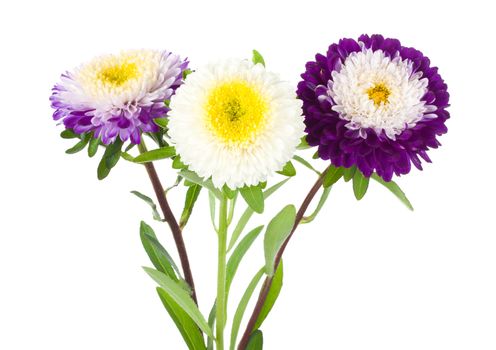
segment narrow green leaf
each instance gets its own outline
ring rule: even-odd
[[[108,169],[105,163],[105,158],[102,158],[98,166],[97,171],[97,176],[99,180],[102,180],[108,176],[110,172],[110,171],[109,167]]]
[[[228,250],[229,252],[233,248],[237,240],[246,226],[254,212],[249,206],[243,213],[238,222],[233,232],[229,243]],[[265,200],[269,197],[287,182],[291,178],[288,178],[282,181],[281,181],[263,192],[264,200]]]
[[[259,63],[265,66],[265,62],[263,57],[257,50],[253,50],[252,60],[254,64],[258,64]]]
[[[293,158],[296,161],[300,163],[309,169],[314,172],[319,176],[322,174],[317,170],[307,161],[301,157],[297,155],[294,155]]]
[[[97,152],[100,142],[100,138],[94,138],[92,137],[89,143],[88,150],[88,155],[89,157],[93,157]]]
[[[271,286],[265,302],[255,324],[254,329],[260,328],[262,324],[272,309],[280,293],[282,287],[283,281],[283,264],[282,259],[277,269],[271,284]]]
[[[108,169],[112,169],[117,163],[120,158],[121,152],[121,150],[123,143],[118,137],[112,144],[108,145],[106,149],[103,157],[105,160],[105,164]]]
[[[159,242],[152,228],[144,222],[142,221],[140,225],[140,238],[143,246],[152,263],[158,271],[163,272],[172,279],[177,281],[180,274],[179,270],[177,266],[170,255],[166,250]]]
[[[414,209],[411,203],[399,186],[393,181],[387,182],[383,180],[380,176],[375,173],[373,173],[371,177],[392,192],[401,202],[407,206],[407,208],[413,211]]]
[[[169,119],[167,118],[156,118],[153,120],[155,124],[164,129],[167,129]]]
[[[137,145],[133,143],[130,143],[125,149],[125,150],[123,151],[128,152]]]
[[[245,186],[240,189],[240,193],[245,200],[249,207],[253,209],[256,213],[262,213],[264,209],[264,198],[262,190],[260,186]]]
[[[266,271],[267,275],[272,276],[274,273],[274,268],[275,258],[279,250],[291,232],[295,223],[296,209],[293,205],[288,205],[282,209],[269,223],[266,230],[264,240],[264,249],[266,265]]]
[[[191,215],[194,206],[197,200],[199,195],[202,188],[200,185],[196,184],[190,187],[189,187],[186,194],[184,207],[181,216],[179,224],[181,228],[185,228],[184,227],[187,223]]]
[[[369,183],[369,178],[364,176],[360,170],[357,170],[354,175],[353,180],[353,188],[354,194],[357,200],[361,200],[364,196],[367,191]]]
[[[89,133],[82,136],[82,139],[72,147],[66,150],[66,153],[69,154],[74,154],[84,149],[88,143],[91,137],[91,133],[90,135]]]
[[[158,160],[169,158],[175,155],[176,153],[175,148],[172,146],[168,146],[166,147],[160,148],[142,153],[136,157],[134,158],[134,162],[137,163],[143,163],[152,162]]]
[[[183,289],[178,283],[163,273],[159,271],[150,268],[144,267],[145,272],[149,274],[151,278],[155,280],[164,291],[168,295],[185,311],[204,333],[213,338],[213,334],[211,329],[191,297],[188,292]]]
[[[221,199],[223,195],[221,190],[217,189],[213,184],[213,182],[209,179],[205,180],[199,176],[199,175],[194,172],[189,170],[184,169],[179,172],[179,175],[183,177],[187,180],[191,182],[202,186],[206,188],[210,191],[219,199]]]
[[[214,328],[216,317],[216,300],[215,300],[212,307],[208,317],[208,324],[212,330]],[[214,350],[214,341],[212,338],[208,337],[207,340],[207,350]]]
[[[128,153],[124,151],[121,152],[121,157],[127,161],[132,162],[134,163],[134,159],[135,159],[133,156]]]
[[[356,171],[356,166],[353,166],[349,168],[344,168],[343,171],[343,179],[344,177],[345,182],[349,182],[353,177]]]
[[[78,135],[74,133],[72,129],[65,129],[60,133],[60,137],[64,139],[70,139],[77,138],[78,136]]]
[[[323,189],[321,196],[317,205],[313,213],[308,216],[307,216],[302,219],[301,223],[309,223],[313,221],[323,207],[328,198],[330,191],[332,187],[327,187]]]
[[[263,350],[263,334],[261,330],[258,329],[252,333],[250,337],[249,341],[247,345],[246,350]]]
[[[157,207],[154,201],[149,197],[137,191],[131,191],[132,195],[133,194],[142,200],[151,207],[152,211],[153,219],[159,221],[164,221],[161,217],[157,209]]]
[[[257,227],[248,233],[240,242],[236,247],[230,257],[227,263],[226,272],[226,294],[229,294],[230,287],[240,263],[244,256],[251,246],[262,230],[264,226],[262,225]]]
[[[343,176],[344,172],[344,168],[340,167],[336,167],[331,165],[324,178],[323,183],[323,187],[326,188],[330,187],[334,184]]]
[[[284,166],[282,170],[276,172],[278,173],[285,176],[291,177],[296,175],[296,170],[293,165],[291,161],[288,161]]]
[[[193,320],[173,299],[164,289],[157,287],[157,292],[165,308],[176,325],[182,336],[186,344],[190,350],[205,350],[205,346],[203,337],[198,327]]]
[[[209,192],[209,205],[211,221],[214,228],[217,233],[218,230],[216,226],[216,198],[214,194],[210,191]]]
[[[236,343],[238,334],[242,319],[247,307],[248,303],[252,296],[257,286],[264,274],[264,267],[257,272],[257,273],[252,279],[241,298],[234,315],[232,325],[231,331],[230,346],[230,350],[235,350]]]

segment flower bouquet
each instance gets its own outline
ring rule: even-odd
[[[431,67],[429,59],[416,49],[402,46],[399,40],[384,38],[380,35],[363,35],[356,39],[342,39],[307,63],[298,86],[294,87],[266,68],[262,55],[254,50],[252,60],[228,59],[191,70],[188,61],[168,51],[138,50],[100,57],[62,75],[50,98],[54,111],[53,118],[65,126],[60,137],[78,141],[65,152],[71,154],[84,150],[92,157],[102,150],[96,176],[104,180],[121,159],[145,167],[155,193],[155,200],[137,191],[132,192],[153,208],[153,218],[167,224],[173,237],[179,260],[178,264],[158,239],[152,227],[142,221],[140,227],[141,240],[154,268],[143,268],[157,284],[158,296],[181,334],[187,349],[263,349],[262,325],[277,299],[282,286],[284,250],[300,224],[311,223],[325,204],[332,186],[339,182],[351,182],[354,195],[358,201],[366,194],[370,179],[385,187],[409,208],[413,209],[406,196],[391,178],[409,173],[412,165],[421,170],[423,161],[430,162],[427,151],[440,145],[437,137],[447,132],[445,123],[449,117],[447,88],[436,67]],[[218,239],[216,299],[209,302],[210,312],[205,316],[200,310],[192,271],[182,233],[194,211],[203,209],[195,205],[202,192],[208,195],[212,225]],[[275,192],[290,185],[290,179],[296,175],[296,165],[311,169],[316,178],[308,184],[308,194],[299,206],[277,204],[279,211],[267,224],[246,230],[253,215],[264,212],[265,201]],[[263,235],[264,261],[249,282],[234,312],[228,312],[229,291],[239,266],[248,250],[259,235]],[[165,189],[154,165],[158,161],[170,165],[177,174],[175,185]],[[167,195],[169,191],[184,191],[181,217],[174,216]],[[298,151],[314,147],[315,151],[310,160]],[[273,175],[277,173],[282,179],[274,183]],[[307,208],[315,201],[314,209],[310,213]],[[247,308],[253,298],[254,309]],[[241,205],[243,212],[235,210]]]

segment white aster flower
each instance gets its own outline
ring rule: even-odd
[[[365,136],[364,128],[373,128],[379,135],[383,131],[392,140],[404,130],[412,127],[428,113],[436,110],[435,106],[426,105],[421,99],[427,91],[428,79],[422,77],[422,72],[412,73],[413,69],[411,60],[402,60],[399,55],[392,59],[381,50],[364,49],[360,52],[353,52],[347,57],[340,70],[332,72],[332,80],[329,84],[328,94],[336,102],[332,109],[340,114],[342,118],[351,121],[346,126],[351,129],[358,130]]]
[[[283,81],[275,74],[266,71],[263,65],[244,60],[231,60],[209,65],[189,75],[186,81],[171,100],[170,108],[169,134],[183,163],[202,177],[211,178],[215,186],[220,188],[225,184],[231,188],[255,185],[266,180],[268,176],[282,169],[285,163],[290,160],[303,135],[304,127],[300,101],[296,99],[296,95],[291,85]]]

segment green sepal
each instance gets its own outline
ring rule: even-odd
[[[353,166],[349,168],[344,168],[343,173],[343,177],[345,182],[349,182],[354,176],[356,171],[356,166]]]
[[[176,155],[173,160],[172,164],[172,168],[175,169],[179,170],[187,168],[187,164],[186,166],[181,160],[181,157],[178,155]]]
[[[91,138],[91,133],[87,133],[87,134],[82,135],[81,140],[72,147],[66,150],[65,152],[68,154],[74,154],[78,152],[79,152],[85,148]]]
[[[236,196],[237,190],[234,190],[230,188],[226,185],[224,185],[222,189],[223,193],[229,198],[227,199],[232,199]]]
[[[413,211],[414,209],[411,203],[404,192],[402,190],[394,181],[385,182],[380,176],[375,173],[373,173],[371,177],[373,179],[378,182],[392,192],[403,204],[407,206],[407,208]]]
[[[154,121],[154,123],[163,129],[167,129],[168,128],[168,124],[169,120],[168,118],[156,118],[152,120]]]
[[[64,139],[71,139],[78,138],[78,135],[71,129],[65,129],[60,133],[60,137]]]
[[[298,150],[303,150],[311,148],[311,147],[308,143],[306,139],[306,136],[304,136],[300,139],[300,143],[297,147]]]
[[[105,178],[109,175],[110,171],[117,163],[120,158],[121,152],[122,142],[118,137],[114,143],[107,146],[106,149],[98,166],[97,173],[98,179],[101,180]]]
[[[97,152],[98,148],[100,144],[100,138],[95,138],[93,136],[89,142],[88,151],[88,155],[89,157],[93,157]]]

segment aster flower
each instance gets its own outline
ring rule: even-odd
[[[306,71],[300,76],[304,79],[298,84],[297,95],[303,102],[308,145],[317,146],[319,156],[337,166],[349,167],[356,166],[365,176],[370,177],[374,171],[386,181],[390,181],[393,175],[408,174],[412,164],[422,171],[421,159],[430,162],[427,152],[429,148],[437,148],[440,144],[436,137],[447,132],[445,123],[449,116],[447,109],[449,97],[446,85],[435,67],[430,67],[430,60],[416,49],[402,46],[398,40],[386,38],[380,35],[362,35],[357,39],[343,39],[329,47],[326,55],[317,54],[315,60],[306,64]]]
[[[171,111],[168,125],[170,136],[182,161],[203,178],[211,178],[215,186],[219,188],[226,184],[233,189],[245,186],[251,186],[263,181],[271,174],[282,169],[285,163],[290,160],[303,134],[304,125],[301,113],[301,102],[297,99],[290,85],[281,81],[278,76],[265,70],[263,64],[255,64],[246,60],[231,59],[217,64],[212,64],[189,75],[187,80],[171,101]]]
[[[67,129],[71,129],[78,134],[86,133],[92,131],[95,138],[100,137],[103,143],[108,144],[113,143],[118,136],[123,142],[130,139],[132,143],[139,144],[141,132],[157,132],[159,127],[153,122],[153,118],[162,117],[170,110],[164,102],[169,99],[182,81],[182,73],[186,69],[188,62],[167,51],[145,50],[133,50],[123,52],[118,55],[109,55],[96,58],[90,62],[81,66],[73,71],[62,74],[60,83],[56,84],[50,98],[52,107],[56,110],[53,115],[54,120],[61,120]]]

